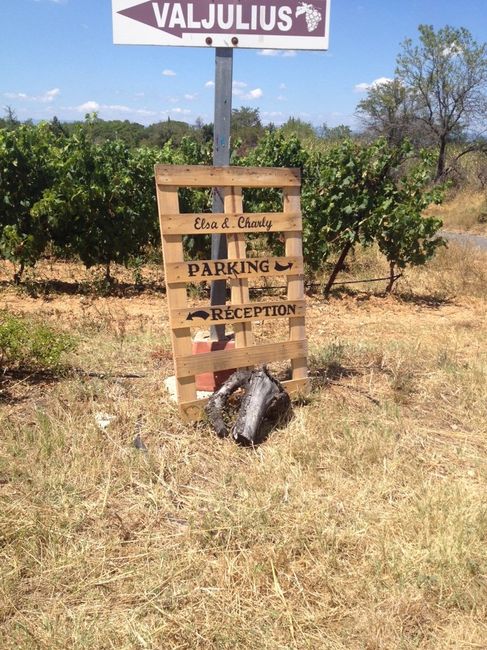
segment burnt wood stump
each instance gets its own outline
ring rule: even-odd
[[[241,370],[234,373],[211,397],[206,407],[206,412],[212,426],[219,437],[223,438],[229,435],[228,427],[225,422],[224,413],[229,397],[239,389],[244,391],[236,421],[232,429],[231,434],[238,443],[245,445],[254,445],[261,441],[273,426],[290,415],[291,411],[291,399],[278,380],[271,375],[265,365],[255,370]]]

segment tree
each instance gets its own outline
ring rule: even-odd
[[[4,109],[5,117],[0,120],[0,128],[4,128],[13,129],[17,128],[20,124],[15,111],[11,106],[6,106]]]
[[[308,140],[314,140],[316,137],[316,131],[312,124],[304,121],[299,118],[290,117],[287,122],[282,125],[280,129],[285,136],[295,136],[303,141]]]
[[[436,181],[445,175],[448,145],[461,134],[476,130],[483,112],[485,118],[487,75],[487,44],[478,44],[467,29],[447,26],[435,32],[433,26],[419,25],[419,44],[414,44],[410,38],[403,42],[402,51],[398,57],[396,74],[398,82],[403,85],[406,93],[411,93],[415,105],[414,109],[416,118],[425,126],[438,147],[438,158],[436,170]]]
[[[325,123],[319,128],[319,137],[324,140],[332,142],[339,141],[352,138],[352,131],[350,127],[346,125],[341,124],[335,127],[330,127]]]
[[[35,213],[35,206],[52,183],[55,176],[54,159],[57,151],[61,146],[61,142],[52,131],[49,124],[44,123],[37,126],[25,124],[16,127],[0,130],[0,255],[18,265],[14,277],[16,281],[20,281],[26,265],[34,265],[44,250],[49,238],[46,219]]]
[[[414,108],[411,93],[398,78],[374,84],[370,87],[364,100],[360,101],[357,107],[357,114],[369,132],[374,138],[385,137],[389,145],[394,146],[398,145],[407,137],[414,139],[412,124],[414,120]]]
[[[181,121],[168,118],[166,121],[153,124],[146,128],[141,139],[142,143],[150,146],[161,147],[170,141],[176,148],[180,145],[183,138],[191,135],[195,131],[188,123]]]
[[[408,266],[418,266],[423,265],[434,256],[438,248],[446,245],[445,240],[437,235],[443,223],[439,218],[422,216],[424,211],[429,205],[442,203],[443,195],[443,188],[438,185],[431,187],[431,171],[434,162],[432,154],[423,150],[417,163],[396,182],[392,200],[384,203],[380,227],[377,233],[377,245],[389,263],[390,277],[386,291],[391,292],[397,278],[396,269],[404,269]]]
[[[397,266],[403,268],[408,264],[420,264],[430,258],[438,244],[433,240],[442,222],[433,218],[423,218],[421,212],[434,199],[439,200],[438,194],[433,195],[425,190],[430,179],[431,160],[425,159],[418,168],[408,169],[413,151],[407,140],[398,147],[389,147],[385,139],[380,139],[366,146],[350,140],[332,148],[327,153],[315,152],[305,167],[302,198],[304,221],[304,241],[305,259],[311,268],[318,269],[332,253],[339,255],[324,290],[325,296],[329,293],[350,252],[358,245],[365,247],[378,243],[393,269]]]
[[[127,264],[130,258],[141,255],[149,242],[154,241],[157,230],[157,217],[154,192],[153,171],[155,162],[171,162],[173,154],[169,146],[158,151],[143,148],[133,151],[121,140],[106,141],[101,144],[93,143],[89,123],[71,136],[65,147],[60,151],[56,161],[56,176],[51,186],[45,190],[32,211],[37,218],[47,222],[52,239],[55,245],[66,254],[77,255],[88,268],[98,264],[105,265],[106,279],[110,279],[110,266],[112,262]]]
[[[237,109],[233,109],[232,113],[231,134],[234,141],[239,143],[239,151],[242,153],[256,146],[263,134],[264,130],[261,120],[259,109],[242,106]]]

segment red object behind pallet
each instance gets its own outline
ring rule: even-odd
[[[235,369],[221,371],[204,373],[196,376],[196,387],[197,391],[215,392],[235,371]],[[193,354],[201,354],[225,350],[230,350],[235,348],[235,343],[232,339],[227,341],[193,341],[192,346],[192,350]]]

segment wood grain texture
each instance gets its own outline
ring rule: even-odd
[[[286,255],[302,257],[303,252],[302,245],[302,232],[297,231],[285,233],[285,249]],[[304,276],[300,274],[293,276],[291,275],[287,277],[288,291],[288,300],[304,300],[305,296],[304,289]],[[292,213],[301,211],[301,200],[299,188],[292,188],[284,191],[284,212]],[[306,338],[305,316],[300,317],[292,317],[289,321],[289,337],[290,341],[298,341]],[[306,379],[308,377],[307,356],[304,355],[299,358],[295,358],[291,361],[292,369],[292,377],[296,380]]]
[[[301,174],[300,169],[280,168],[227,167],[191,166],[155,165],[156,183],[161,186],[192,187],[233,187],[250,188],[271,187],[280,188],[301,186]]]
[[[253,345],[249,347],[180,357],[175,357],[176,376],[180,378],[207,372],[213,372],[235,368],[243,368],[259,364],[268,363],[276,361],[307,357],[307,340],[300,341],[284,342],[260,345]]]
[[[182,235],[197,234],[203,235],[210,234],[258,233],[296,231],[302,229],[302,218],[300,213],[247,213],[241,212],[231,212],[215,214],[207,213],[160,214],[162,234],[178,234]]]
[[[165,267],[167,283],[196,282],[205,280],[242,278],[284,276],[302,274],[304,269],[302,257],[271,257],[267,258],[248,258],[244,261],[232,259],[215,261],[209,260],[196,260],[189,262],[167,263]]]
[[[162,234],[162,239],[165,264],[183,262],[184,256],[182,238],[178,236]],[[174,357],[190,355],[192,351],[191,329],[188,327],[183,329],[171,330],[171,337]],[[179,202],[177,189],[173,187],[158,188],[157,197],[160,213],[165,211],[176,212],[179,208]],[[176,383],[178,402],[196,399],[195,376],[177,377]],[[187,307],[187,292],[185,283],[173,284],[167,296],[169,310]]]
[[[189,308],[170,310],[170,320],[172,328],[205,327],[215,324],[223,324],[227,325],[232,323],[271,320],[296,316],[304,316],[307,304],[303,301],[256,302],[241,304],[234,304],[219,306],[206,305]]]
[[[250,300],[248,278],[230,278],[231,304],[247,304]],[[227,237],[228,254],[230,258],[240,260],[245,260],[247,256],[246,238],[244,233],[230,234]],[[242,348],[254,345],[254,338],[251,322],[236,322],[234,326],[235,348]],[[228,188],[224,190],[224,208],[226,212],[239,212],[243,208],[242,188]]]
[[[284,384],[291,393],[305,393],[310,388],[307,376],[307,348],[305,325],[304,271],[302,253],[302,226],[299,169],[217,168],[194,166],[156,166],[157,193],[173,351],[177,385],[177,398],[183,418],[187,420],[201,419],[205,402],[196,399],[195,375],[235,368],[245,368],[276,361],[291,360],[292,380]],[[178,187],[223,187],[224,205],[222,214],[179,214]],[[232,323],[235,334],[236,349],[192,355],[191,327]],[[227,234],[229,260],[184,260],[183,234]],[[231,304],[223,306],[188,307],[187,283],[215,279],[230,280]],[[242,187],[275,187],[283,189],[283,212],[276,213],[244,214],[242,204]],[[284,232],[286,257],[247,258],[246,232]],[[287,279],[288,295],[284,301],[250,303],[248,278],[283,275]],[[289,341],[255,346],[252,321],[285,317],[289,319]]]

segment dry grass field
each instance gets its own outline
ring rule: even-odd
[[[422,270],[408,271],[392,297],[380,294],[380,285],[364,285],[336,292],[328,302],[310,295],[308,326],[314,391],[305,403],[295,404],[293,421],[274,432],[265,444],[251,450],[217,439],[206,424],[182,425],[162,386],[172,369],[165,296],[155,291],[105,298],[66,291],[80,270],[67,266],[64,292],[23,293],[3,287],[0,308],[27,314],[73,333],[79,344],[68,363],[85,372],[70,372],[65,377],[15,376],[1,383],[0,446],[0,645],[1,649],[83,649],[462,650],[487,649],[487,255],[453,246]],[[355,259],[353,277],[372,277],[383,270],[373,252]],[[115,417],[105,429],[96,422],[102,412]],[[139,433],[149,451],[138,451],[132,444]],[[263,324],[261,337],[280,335]],[[60,270],[44,267],[37,274],[47,277]]]
[[[476,191],[472,189],[466,189],[457,193],[454,197],[447,201],[443,205],[430,207],[430,212],[444,221],[444,229],[455,232],[469,232],[473,234],[487,234],[487,197],[485,191]]]

